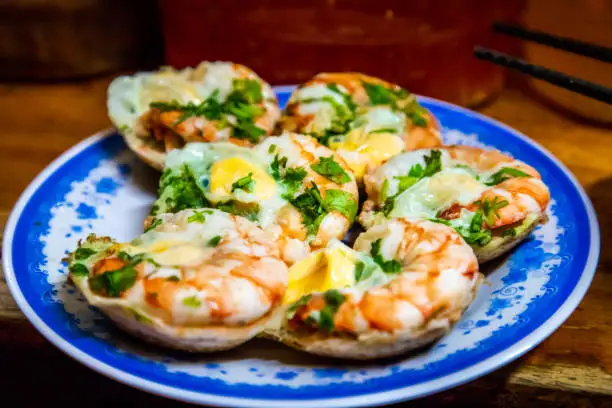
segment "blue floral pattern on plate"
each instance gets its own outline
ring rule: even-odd
[[[430,98],[420,98],[441,122],[445,142],[497,148],[529,163],[539,170],[551,191],[552,199],[547,222],[506,258],[483,267],[488,281],[481,288],[476,299],[453,331],[431,347],[406,357],[375,363],[347,363],[311,357],[264,340],[255,340],[233,351],[211,355],[186,355],[149,346],[120,332],[84,300],[66,280],[66,264],[61,259],[81,239],[93,232],[127,241],[142,231],[142,222],[154,198],[158,175],[135,158],[117,134],[111,132],[88,139],[67,152],[39,176],[22,196],[7,225],[3,250],[4,269],[12,292],[24,312],[41,332],[61,349],[94,369],[126,383],[159,394],[192,402],[236,406],[331,406],[365,405],[410,399],[445,389],[484,374],[518,357],[550,334],[575,308],[586,290],[594,273],[599,247],[599,231],[591,204],[569,171],[535,143],[511,129],[475,113]],[[285,104],[291,88],[276,89],[281,104]]]

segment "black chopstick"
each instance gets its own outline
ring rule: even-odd
[[[474,54],[477,58],[491,62],[498,65],[513,69],[558,86],[581,94],[612,105],[612,88],[605,87],[601,85],[594,83],[537,65],[531,64],[521,59],[499,52],[478,46],[474,48]]]
[[[565,37],[556,36],[537,30],[527,29],[518,25],[502,22],[495,22],[493,25],[493,30],[498,33],[527,40],[554,48],[606,62],[612,63],[612,48],[597,45]]]

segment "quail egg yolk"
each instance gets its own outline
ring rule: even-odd
[[[355,282],[354,274],[355,270],[355,261],[351,255],[339,248],[332,248],[319,251],[313,253],[309,256],[293,265],[289,270],[289,278],[287,290],[283,299],[283,304],[290,304],[295,302],[303,296],[316,292],[323,292],[332,289],[337,289],[354,286]]]
[[[217,197],[224,197],[233,195],[232,185],[237,181],[251,174],[253,185],[251,193],[261,200],[266,200],[270,198],[275,194],[277,186],[275,180],[259,167],[241,158],[235,157],[220,160],[212,165],[210,172],[210,190],[212,194]]]
[[[365,133],[364,128],[357,128],[348,133],[344,140],[331,144],[331,148],[338,151],[343,157],[358,179],[362,178],[366,170],[368,164],[378,166],[391,157],[401,153],[404,149],[405,144],[401,137],[392,133]],[[354,152],[358,154],[352,154],[348,152]]]

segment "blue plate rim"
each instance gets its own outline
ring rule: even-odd
[[[165,385],[130,374],[100,361],[79,349],[61,337],[39,317],[26,300],[16,280],[12,259],[12,245],[15,229],[25,207],[36,190],[56,171],[64,164],[85,149],[115,132],[113,128],[101,131],[78,143],[62,154],[37,175],[20,196],[10,214],[4,232],[2,253],[4,274],[10,291],[17,304],[34,327],[49,341],[69,356],[97,372],[127,385],[158,395],[192,403],[240,407],[244,406],[257,407],[284,407],[288,404],[297,407],[317,405],[323,407],[370,406],[397,402],[405,399],[407,394],[412,398],[417,398],[440,392],[468,382],[498,369],[526,353],[553,333],[571,314],[579,304],[589,287],[596,270],[600,249],[600,233],[598,220],[592,204],[586,193],[571,171],[553,155],[541,145],[515,129],[477,112],[429,97],[417,95],[418,99],[436,105],[476,118],[500,128],[529,144],[563,171],[580,196],[588,217],[591,245],[582,275],[565,301],[546,322],[519,341],[484,360],[460,371],[426,382],[393,390],[354,397],[346,397],[303,401],[254,399],[220,396],[203,392],[195,392]],[[297,86],[291,85],[273,87],[277,93],[291,92]]]

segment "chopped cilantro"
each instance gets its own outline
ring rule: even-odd
[[[381,210],[387,217],[392,211],[394,207],[394,200],[402,193],[411,187],[423,178],[432,176],[441,171],[442,167],[441,156],[441,151],[437,150],[432,150],[430,154],[424,156],[425,166],[424,168],[419,162],[411,167],[407,175],[403,176],[395,176],[395,179],[399,180],[397,193],[391,197],[387,197],[386,190],[385,193],[384,198],[380,197],[384,201]]]
[[[232,184],[231,192],[233,192],[238,189],[240,189],[248,193],[252,193],[255,185],[255,181],[252,177],[253,173],[249,172],[250,173],[246,176],[240,178]]]
[[[502,237],[515,237],[517,236],[517,232],[516,228],[509,228],[505,230],[504,230],[502,234]]]
[[[290,168],[286,168],[288,157],[281,157],[277,154],[270,165],[270,172],[273,178],[285,187],[285,191],[284,198],[291,200],[300,188],[303,180],[307,174],[306,170],[300,167]]]
[[[174,122],[173,127],[191,117],[204,117],[209,120],[219,120],[222,116],[222,106],[218,100],[219,95],[219,91],[215,90],[206,100],[198,104],[191,101],[181,105],[178,101],[174,100],[170,102],[153,102],[148,105],[152,108],[158,109],[162,112],[178,111],[182,115]]]
[[[161,175],[158,194],[159,197],[152,208],[151,213],[154,216],[161,213],[175,213],[187,209],[207,207],[208,203],[203,192],[199,186],[197,180],[190,167],[186,164],[178,168],[167,168]]]
[[[217,235],[209,240],[208,242],[208,246],[210,247],[214,247],[218,246],[222,238],[220,235]]]
[[[187,222],[189,223],[193,223],[193,222],[202,224],[206,222],[205,212],[204,211],[200,211],[194,210],[192,215],[187,218]]]
[[[317,163],[311,165],[311,167],[314,171],[323,176],[329,180],[337,184],[341,185],[346,183],[351,180],[350,176],[347,174],[339,163],[335,161],[333,155],[329,157],[321,157]]]
[[[327,83],[327,88],[338,94],[342,96],[344,100],[346,105],[350,110],[354,111],[356,107],[355,103],[352,100],[350,95],[341,91],[336,83]]]
[[[358,209],[358,203],[351,194],[342,190],[332,189],[327,189],[323,205],[327,211],[337,211],[344,215],[351,223],[354,219]]]
[[[234,79],[233,84],[234,92],[239,93],[247,102],[252,104],[259,103],[263,101],[263,94],[261,85],[258,80],[252,79]]]
[[[362,280],[363,277],[364,281],[366,278],[370,276],[364,276],[365,266],[366,266],[364,262],[360,261],[358,261],[355,265],[354,273],[355,281],[358,282]]]
[[[309,318],[315,322],[320,329],[330,332],[334,331],[335,327],[334,321],[334,317],[339,308],[346,299],[345,295],[341,294],[338,290],[332,289],[323,293],[323,298],[325,302],[325,306],[319,312],[311,312]]]
[[[158,218],[155,218],[144,231],[145,232],[147,232],[153,229],[162,224],[162,219]]]
[[[258,204],[245,204],[235,200],[230,200],[223,202],[219,203],[216,208],[220,210],[228,213],[246,218],[253,222],[257,221],[260,209]]]
[[[287,168],[284,175],[282,179],[282,183],[285,187],[286,192],[285,194],[286,198],[291,199],[301,187],[303,181],[307,174],[306,170],[300,167],[294,168]]]
[[[429,221],[433,222],[438,223],[449,226],[452,226],[451,222],[448,220],[440,218],[430,218]]]
[[[291,200],[291,204],[301,212],[302,216],[302,222],[306,227],[309,235],[316,235],[319,226],[326,214],[332,211],[337,211],[344,215],[352,222],[357,212],[357,203],[351,194],[341,190],[330,189],[326,191],[326,197],[323,199],[320,192],[314,182],[310,188],[306,188],[305,192]]]
[[[312,297],[311,293],[302,297],[288,308],[286,314],[288,319],[292,319],[295,315],[298,310],[303,307],[307,305]]]
[[[381,209],[381,210],[385,216],[389,216],[392,211],[393,211],[395,204],[394,200],[397,195],[395,196],[386,198]]]
[[[260,137],[266,134],[266,131],[253,123],[249,122],[239,119],[232,136],[238,139],[245,139],[252,143],[256,143],[259,141]]]
[[[385,179],[382,185],[381,191],[380,194],[380,198],[382,201],[386,200],[388,195],[389,181],[386,179]]]
[[[476,244],[480,246],[484,246],[488,244],[492,239],[492,234],[490,230],[483,229],[482,225],[483,221],[483,217],[481,212],[477,211],[474,215],[472,219],[468,228],[462,228],[458,230],[468,244]]]
[[[327,213],[320,192],[314,183],[313,183],[310,188],[306,188],[304,192],[290,201],[292,205],[300,211],[302,215],[302,222],[306,227],[309,235],[316,235],[320,223]]]
[[[490,177],[484,184],[488,186],[491,186],[499,184],[504,181],[511,178],[516,177],[530,177],[530,175],[518,169],[506,167],[504,167],[492,175]]]
[[[120,251],[117,255],[119,259],[132,265],[133,266],[137,265],[145,260],[146,254],[144,253],[134,254],[136,255],[131,255],[128,253],[124,251]]]
[[[87,276],[89,275],[89,271],[87,267],[83,264],[79,263],[75,263],[69,267],[69,272],[74,275],[77,276]]]
[[[138,273],[133,265],[129,264],[116,270],[103,273],[92,278],[90,278],[89,283],[92,290],[97,293],[104,294],[110,297],[119,297],[126,290],[130,288],[135,284]]]
[[[385,260],[382,255],[381,252],[382,239],[379,239],[371,243],[371,248],[370,253],[373,258],[374,262],[378,264],[385,273],[392,273],[392,274],[401,272],[401,263],[395,260]]]
[[[85,260],[87,259],[96,252],[96,251],[90,248],[82,247],[80,247],[76,249],[74,256],[76,260]]]
[[[166,277],[166,281],[173,282],[179,282],[180,280],[181,279],[177,276],[171,276],[167,278]]]
[[[152,324],[153,322],[152,320],[144,315],[133,309],[129,309],[135,319],[136,320],[141,323],[146,324]]]
[[[268,153],[271,154],[275,152],[277,147],[275,144],[271,144],[268,149]]]
[[[484,246],[490,242],[492,238],[492,234],[491,231],[482,228],[482,215],[480,212],[476,212],[472,218],[468,227],[460,226],[456,226],[449,220],[438,218],[431,218],[430,221],[446,225],[454,228],[464,239],[469,245],[475,245]]]
[[[429,124],[424,114],[424,109],[419,107],[407,113],[408,118],[410,119],[414,126],[421,127],[425,127]]]
[[[348,95],[345,95],[341,93],[344,99],[345,105],[339,102],[330,96],[324,96],[320,98],[307,98],[300,100],[300,103],[307,104],[317,102],[327,102],[333,109],[335,115],[331,122],[331,126],[323,131],[322,133],[311,133],[310,135],[316,138],[323,145],[328,146],[330,138],[335,135],[344,134],[350,130],[350,124],[354,118],[354,114],[355,106]]]
[[[473,203],[479,206],[479,211],[480,211],[485,222],[488,227],[492,227],[495,223],[495,219],[500,218],[499,210],[505,207],[510,203],[506,200],[501,200],[496,196],[493,200],[486,198],[483,200],[479,200]]]
[[[283,176],[283,171],[286,166],[288,159],[287,157],[280,157],[279,154],[276,154],[270,166],[270,171],[273,178],[278,181],[281,181]]]
[[[207,99],[198,104],[190,101],[182,105],[176,100],[169,102],[152,102],[149,107],[158,109],[163,112],[174,111],[182,112],[180,117],[175,121],[174,127],[190,117],[204,117],[209,120],[219,121],[217,126],[222,128],[230,125],[233,129],[232,136],[239,139],[246,139],[253,143],[257,143],[259,139],[266,131],[255,124],[255,119],[264,114],[266,110],[263,106],[254,105],[263,102],[263,95],[261,85],[256,79],[233,79],[233,89],[224,102],[219,102],[219,89],[214,90]],[[228,114],[237,119],[233,122],[228,121]]]
[[[367,82],[361,82],[372,105],[392,105],[395,101],[395,96],[392,91],[381,85],[371,83]]]
[[[201,306],[201,301],[194,296],[191,296],[183,298],[183,304],[186,306],[194,308],[197,308]]]
[[[381,129],[376,129],[369,132],[369,134],[386,133],[394,133],[392,134],[398,133],[398,130],[394,128],[379,128]]]

